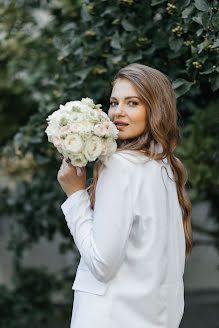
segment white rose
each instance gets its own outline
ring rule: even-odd
[[[71,134],[67,136],[63,142],[63,147],[64,147],[66,152],[69,153],[76,153],[81,151],[84,145],[82,138],[79,135],[75,134]]]
[[[70,101],[66,103],[64,107],[63,105],[62,108],[60,105],[60,109],[69,113],[74,112],[74,110],[80,112],[81,110],[81,103],[78,101]]]
[[[102,149],[102,142],[100,138],[96,136],[93,136],[88,139],[87,140],[85,144],[84,153],[88,161],[92,161],[96,160],[97,157],[100,156]]]
[[[105,156],[102,155],[100,156],[99,157],[100,161],[106,166],[107,166],[109,158],[111,157],[109,156],[103,155]]]
[[[106,145],[107,152],[104,151],[99,157],[100,161],[106,166],[108,165],[108,161],[110,157],[111,157],[113,153],[115,153],[117,148],[117,144],[115,140],[111,138],[106,138],[108,139],[104,140],[104,145]]]
[[[108,120],[105,120],[101,123],[107,127],[105,128],[109,128],[110,125]]]
[[[59,128],[56,124],[49,124],[45,130],[45,134],[46,133],[48,137],[48,141],[51,142],[53,142],[52,139],[53,136],[58,134]]]
[[[87,97],[86,98],[82,98],[81,101],[82,103],[92,108],[96,107],[95,106],[95,105],[92,99]]]
[[[60,121],[63,117],[64,118],[68,119],[68,113],[67,113],[64,111],[57,110],[57,111],[53,113],[53,114],[49,116],[50,124],[57,124],[57,126],[60,125]]]
[[[62,114],[59,119],[59,125],[60,127],[63,126],[67,125],[69,121],[70,118],[68,114],[67,116],[66,112],[65,114]]]
[[[59,137],[55,136],[52,137],[54,138],[52,138],[54,146],[55,146],[60,153],[64,152],[62,150],[62,141]]]
[[[103,156],[107,154],[107,147],[106,142],[103,142],[102,144],[102,148],[101,155],[103,155]]]
[[[111,138],[107,138],[106,140],[107,152],[107,154],[105,155],[110,156],[115,152],[117,148],[117,144],[115,140],[114,139],[110,137]]]
[[[103,124],[96,124],[94,127],[93,131],[95,135],[99,136],[100,137],[104,136],[106,134],[107,130],[106,126]]]
[[[103,111],[101,111],[101,117],[104,119],[108,119],[106,120],[110,121],[109,116]]]
[[[79,133],[81,130],[83,126],[83,124],[79,122],[75,122],[71,124],[70,127],[70,131],[73,133]]]
[[[67,135],[71,133],[70,126],[71,125],[66,124],[68,125],[62,126],[59,130],[59,136],[63,134],[66,134]]]
[[[100,115],[97,111],[92,111],[90,110],[86,112],[84,117],[85,119],[86,120],[87,120],[94,123],[100,123],[100,118],[99,114]]]
[[[108,134],[105,135],[108,136],[115,138],[113,139],[117,139],[118,137],[119,130],[116,128],[115,124],[110,121],[109,123],[109,127],[108,132],[109,130]]]
[[[86,166],[88,161],[87,160],[84,154],[82,153],[78,153],[76,154],[69,154],[68,156],[70,159],[73,166],[82,167]]]
[[[85,120],[84,120],[80,123],[82,123],[82,132],[89,132],[93,131],[94,125],[93,123]]]
[[[80,122],[83,116],[82,117],[82,113],[76,112],[71,112],[71,114],[69,116],[69,124],[76,122]]]

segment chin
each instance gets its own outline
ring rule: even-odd
[[[118,136],[118,139],[121,140],[126,140],[131,138],[132,137],[124,136]]]
[[[133,134],[125,133],[125,131],[119,131],[118,135],[118,139],[122,139],[122,140],[126,139],[130,139],[136,137],[132,135]]]

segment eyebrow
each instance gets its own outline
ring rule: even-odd
[[[125,99],[137,98],[140,99],[139,97],[135,96],[128,96],[130,97],[125,97]],[[118,99],[115,97],[110,97],[110,98],[114,99]]]

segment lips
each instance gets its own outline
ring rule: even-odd
[[[130,125],[128,123],[120,121],[116,121],[113,123],[117,126],[125,126]]]
[[[127,127],[129,124],[116,124],[117,131],[118,130],[124,130],[126,126]]]

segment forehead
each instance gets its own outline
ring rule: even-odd
[[[134,96],[138,96],[137,92],[134,87],[132,83],[127,79],[118,79],[115,83],[111,93],[111,97],[123,97]]]

